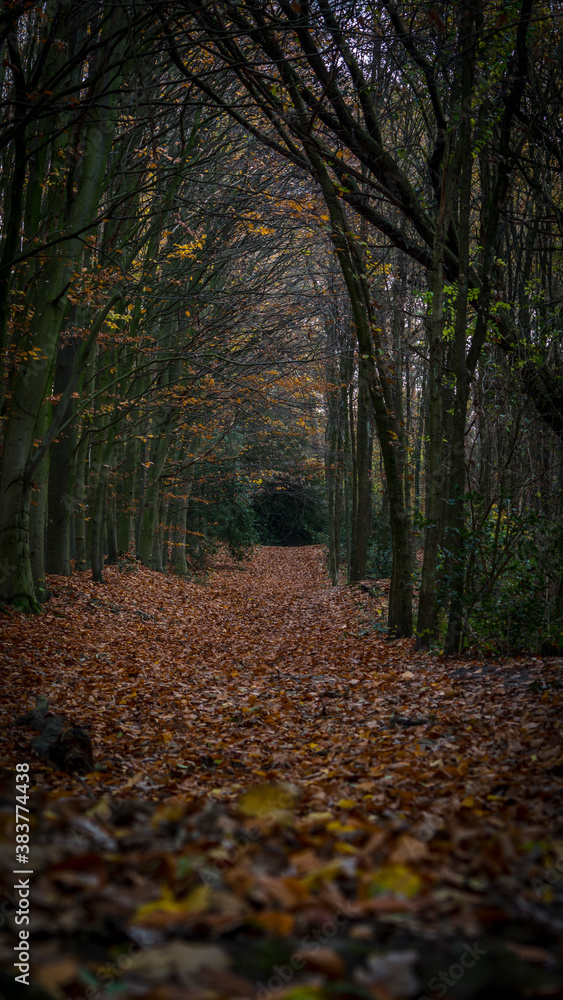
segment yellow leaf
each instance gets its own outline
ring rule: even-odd
[[[302,825],[308,829],[312,827],[324,827],[328,821],[333,820],[333,814],[329,811],[315,811],[307,814],[301,818],[300,825]]]
[[[348,824],[335,820],[327,824],[326,829],[330,832],[336,835],[344,835],[348,833],[353,833],[359,828],[352,824]]]
[[[164,886],[161,897],[140,907],[135,914],[134,920],[141,921],[154,913],[176,914],[181,915],[198,912],[207,908],[209,904],[210,890],[208,886],[202,885],[194,889],[190,894],[182,899],[176,899],[172,891],[168,886]]]
[[[294,786],[283,783],[268,783],[252,786],[239,797],[238,804],[238,810],[246,817],[284,823],[291,821],[293,815],[293,811],[299,796],[298,790]]]
[[[344,841],[340,841],[335,844],[335,852],[342,854],[351,854],[353,855],[358,854],[360,849]]]
[[[394,864],[384,866],[374,874],[369,883],[370,896],[388,894],[412,898],[419,895],[423,887],[422,879],[406,865]]]

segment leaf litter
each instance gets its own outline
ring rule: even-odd
[[[286,997],[290,1000],[485,996],[489,987],[506,996],[563,996],[563,853],[561,712],[563,661],[522,655],[499,660],[414,653],[414,641],[384,639],[386,583],[370,581],[358,588],[328,587],[322,548],[261,548],[242,568],[220,553],[205,584],[146,571],[108,568],[106,586],[95,585],[86,574],[48,579],[52,595],[41,616],[1,615],[2,700],[1,871],[5,889],[0,945],[0,993],[19,997],[12,963],[18,930],[12,898],[15,832],[15,765],[28,760],[32,773],[31,816],[32,895],[31,974],[37,998],[144,997],[153,1000]],[[43,695],[51,708],[90,732],[97,768],[82,778],[66,774],[33,755],[29,733],[13,724]]]

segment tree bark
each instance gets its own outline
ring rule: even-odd
[[[355,519],[353,524],[350,572],[350,582],[356,582],[365,578],[366,573],[367,553],[371,528],[372,472],[373,438],[371,427],[371,405],[368,389],[364,379],[360,378],[358,382],[356,433],[356,487],[357,499],[355,507]]]
[[[48,497],[49,455],[45,461],[38,466],[30,498],[30,557],[35,593],[38,602],[42,603],[50,597],[46,582],[45,540],[48,515]],[[42,436],[47,430],[51,417],[51,404],[45,403],[41,411],[37,430],[38,436]]]
[[[325,435],[325,476],[327,492],[328,518],[328,571],[332,586],[338,586],[340,562],[342,518],[342,500],[344,461],[343,423],[342,354],[335,316],[330,316],[326,323],[327,346],[328,350],[327,373],[327,421]]]
[[[66,405],[63,420],[66,425],[58,432],[58,438],[51,444],[49,459],[48,519],[45,563],[47,572],[67,576],[71,576],[70,549],[70,526],[73,502],[73,485],[74,453],[76,445],[76,431],[72,419],[74,411],[74,402],[71,398]],[[63,344],[59,349],[55,366],[54,395],[62,393],[73,374],[75,358],[75,344]]]
[[[170,443],[170,433],[169,428],[170,414],[167,414],[162,422],[155,427],[156,442],[151,450],[149,481],[145,488],[143,500],[144,504],[139,539],[138,555],[142,562],[150,568],[155,569],[162,563],[158,553],[159,541],[156,536],[158,529],[159,497],[160,491],[160,477],[164,467]]]
[[[107,559],[108,565],[116,565],[118,561],[117,526],[116,513],[116,499],[113,490],[108,490],[106,499],[105,514],[107,545]]]
[[[118,491],[117,503],[118,507],[117,516],[117,547],[119,553],[127,553],[131,546],[134,519],[137,481],[138,477],[139,443],[136,437],[128,440],[125,445],[125,454]]]
[[[86,466],[89,444],[89,435],[83,427],[76,451],[75,458],[74,485],[74,500],[73,511],[75,546],[75,571],[82,571],[86,570],[87,556],[86,527]]]
[[[447,551],[446,578],[449,601],[449,617],[443,652],[448,654],[459,651],[461,641],[466,550],[465,537],[465,482],[466,468],[465,439],[466,417],[470,386],[470,375],[466,360],[466,337],[468,313],[468,282],[470,262],[470,225],[473,158],[471,148],[471,107],[473,68],[473,51],[468,42],[472,26],[472,13],[468,4],[464,2],[460,36],[462,51],[462,84],[459,149],[460,182],[459,195],[459,268],[453,353],[453,365],[455,376],[455,396],[453,409],[451,465],[449,492],[449,521],[447,531]]]
[[[442,379],[443,375],[444,284],[443,261],[445,238],[448,221],[446,179],[444,178],[441,210],[433,248],[432,299],[428,344],[429,357],[426,460],[425,476],[426,488],[424,549],[416,631],[415,649],[429,649],[435,641],[437,625],[436,599],[438,554],[442,535],[442,508],[444,497],[444,473],[442,461],[443,407]]]

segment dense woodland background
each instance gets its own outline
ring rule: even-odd
[[[342,0],[184,0],[102,3],[91,0],[12,0],[2,5],[0,28],[2,59],[0,311],[1,364],[0,599],[29,612],[49,597],[45,577],[91,567],[94,580],[103,582],[104,565],[137,557],[151,569],[197,575],[220,542],[242,559],[256,542],[293,545],[327,542],[332,583],[391,576],[388,635],[417,637],[418,647],[554,650],[563,644],[562,63],[559,3],[465,0],[452,4]]]

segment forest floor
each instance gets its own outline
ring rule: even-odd
[[[0,996],[33,1000],[131,1000],[218,1000],[243,996],[252,1000],[409,1000],[424,998],[563,997],[563,753],[561,745],[563,660],[520,655],[496,659],[415,654],[413,641],[384,639],[386,580],[366,589],[328,586],[321,547],[261,548],[246,565],[218,556],[207,579],[197,583],[150,572],[132,563],[106,570],[106,586],[93,584],[87,574],[49,578],[52,596],[40,617],[5,611],[0,616],[1,707],[0,712],[0,875],[5,886],[0,909]],[[90,729],[96,768],[81,779],[56,770],[31,752],[32,731],[13,722],[45,694],[52,710]],[[30,764],[29,826],[30,924],[25,924],[26,894],[16,861],[16,764]],[[29,929],[30,987],[15,983],[14,948],[21,930]]]

